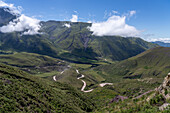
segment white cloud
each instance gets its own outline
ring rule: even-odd
[[[23,32],[23,35],[29,35],[40,34],[39,31],[41,27],[39,23],[40,23],[40,21],[34,18],[29,17],[24,15],[25,14],[20,14],[21,12],[20,7],[16,8],[13,4],[9,4],[5,3],[2,1],[0,1],[0,7],[4,7],[9,8],[9,11],[13,14],[17,15],[17,18],[9,22],[8,24],[1,27],[0,26],[0,31],[4,33],[14,32],[15,31],[19,32]]]
[[[137,11],[133,10],[129,12],[129,15],[130,17],[136,14],[136,12]]]
[[[0,1],[0,7],[9,8],[9,10],[6,9],[6,11],[10,12],[12,14],[16,15],[21,14],[21,13],[23,9],[21,6],[15,7],[14,4],[8,4],[4,2],[1,0]]]
[[[92,23],[92,21],[87,21],[87,23]]]
[[[78,22],[78,16],[76,15],[72,15],[72,18],[69,20],[72,22]]]
[[[70,28],[71,26],[72,25],[66,23],[62,26],[66,26],[64,27]]]
[[[102,22],[92,23],[92,26],[87,28],[91,29],[89,30],[93,32],[93,35],[100,36],[110,36],[117,35],[126,37],[137,36],[140,34],[140,31],[139,31],[134,27],[127,24],[126,24],[125,20],[126,22],[126,16],[118,16],[112,15],[114,16],[109,17],[107,21]]]
[[[20,32],[24,31],[24,33],[22,34],[26,35],[30,35],[39,34],[38,30],[39,31],[41,27],[39,24],[40,21],[39,20],[28,17],[22,14],[21,16],[14,20],[10,22],[8,23],[10,24],[1,27],[0,30],[1,32],[6,33],[17,31]]]
[[[147,41],[152,42],[160,41],[166,43],[170,43],[170,38],[150,38],[152,39],[147,39]]]

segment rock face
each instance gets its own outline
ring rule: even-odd
[[[163,85],[161,85],[155,90],[160,94],[162,94],[165,99],[168,100],[170,99],[170,73],[168,73],[168,74],[165,78],[162,84]],[[159,110],[163,111],[164,110],[169,109],[170,104],[168,103],[164,103],[163,105],[159,107]]]
[[[159,110],[164,111],[162,110],[168,109],[168,105],[169,107],[170,105],[169,103],[164,103],[163,105],[159,107]]]
[[[168,76],[166,76],[162,84],[163,85],[161,85],[156,89],[159,93],[163,95],[166,100],[170,99],[170,74],[169,72]]]

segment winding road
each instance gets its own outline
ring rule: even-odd
[[[57,81],[56,78],[56,76],[53,76],[53,80],[56,81]],[[61,72],[59,73],[62,74],[63,74],[65,70]]]
[[[82,85],[81,91],[86,93],[91,92],[95,89],[85,90],[87,84],[86,83],[84,80],[80,80],[83,82],[83,87]],[[76,69],[76,73],[81,75],[82,76],[76,78],[79,80],[85,77],[85,75],[79,73],[79,70]],[[104,87],[106,85],[113,85],[113,83],[103,83],[99,84],[100,87]],[[53,80],[56,81],[57,81],[56,76],[53,76]],[[61,72],[59,73],[62,74],[63,74],[65,70]]]
[[[84,90],[87,84],[86,83],[84,80],[80,80],[83,82],[83,87],[82,85],[81,91],[87,93],[87,92],[91,92],[95,89],[85,90],[87,91]],[[100,87],[104,87],[106,85],[113,85],[113,83],[103,83],[99,84]],[[81,75],[81,76],[76,79],[81,79],[85,77],[85,76],[81,74]],[[80,74],[79,72],[80,71],[76,69],[77,74]]]
[[[86,93],[89,92],[93,91],[95,89],[87,90],[86,91],[84,90],[87,84],[86,83],[84,80],[80,80],[83,82],[83,87],[82,85],[81,91]],[[76,78],[79,79],[86,77],[85,76],[81,74],[81,77]],[[78,70],[76,69],[77,74],[80,74]]]

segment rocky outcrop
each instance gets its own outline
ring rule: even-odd
[[[162,84],[157,88],[156,89],[156,90],[158,93],[163,95],[163,96],[166,100],[170,99],[170,74],[169,72],[168,76],[166,76]]]
[[[163,97],[167,100],[169,100],[170,98],[170,72],[165,78],[162,84],[157,88],[156,87],[156,91],[160,94],[164,96]],[[159,107],[160,108],[158,109],[162,111],[170,108],[170,103],[165,103]]]
[[[163,105],[159,107],[159,110],[163,111],[164,110],[169,109],[170,105],[169,103],[164,103]]]

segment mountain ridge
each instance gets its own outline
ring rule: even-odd
[[[158,45],[150,43],[138,38],[128,38],[117,36],[98,36],[92,35],[92,32],[87,28],[92,25],[91,24],[91,23],[80,22],[58,21],[50,20],[52,21],[47,21],[45,22],[41,21],[40,23],[41,27],[40,32],[43,34],[31,35],[22,35],[22,32],[2,33],[0,33],[0,49],[2,50],[11,51],[24,52],[36,53],[64,59],[68,61],[74,62],[87,63],[94,63],[92,62],[97,61],[101,58],[103,59],[107,58],[113,60],[123,60],[130,57],[138,54],[148,49],[155,47],[159,46]],[[6,11],[4,15],[11,15],[10,13]],[[65,24],[69,24],[71,26],[69,27],[65,26]],[[12,20],[8,19],[7,19],[9,23]]]

